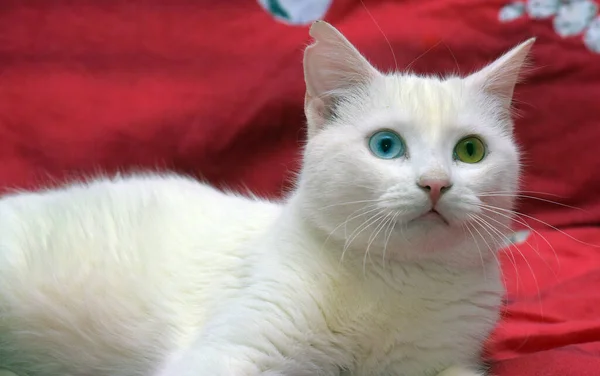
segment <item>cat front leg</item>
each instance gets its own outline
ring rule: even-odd
[[[231,351],[239,356],[226,355],[227,351],[214,348],[210,349],[203,346],[196,345],[188,349],[171,355],[153,376],[198,376],[202,375],[213,376],[227,376],[231,375],[252,376],[259,376],[260,373],[256,366],[250,363],[245,363],[239,359],[242,355],[239,350],[232,348]]]
[[[296,376],[333,375],[332,373],[323,373],[313,365],[305,364],[293,359],[284,359],[266,356],[258,351],[240,347],[236,345],[209,348],[204,346],[193,348],[169,359],[163,367],[152,376]]]
[[[436,376],[489,376],[484,372],[475,370],[472,368],[461,366],[455,365],[441,372]]]
[[[307,320],[312,316],[308,315],[291,316],[279,308],[293,306],[294,302],[280,302],[286,295],[277,293],[267,294],[268,300],[263,297],[257,297],[252,291],[248,291],[243,298],[237,299],[224,306],[206,325],[191,346],[170,357],[154,376],[335,376],[339,375],[338,361],[330,355],[327,346],[320,343],[315,347],[311,341],[311,333],[316,331],[309,326],[317,319]],[[309,300],[304,300],[304,307],[309,306]],[[259,287],[261,292],[267,290]]]

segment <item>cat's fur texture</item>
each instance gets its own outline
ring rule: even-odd
[[[533,41],[525,42],[482,70],[467,77],[435,78],[396,73],[383,75],[373,68],[337,30],[322,21],[310,28],[315,41],[305,52],[306,103],[309,135],[296,190],[281,204],[226,194],[192,180],[174,176],[142,176],[95,181],[37,193],[19,193],[0,200],[0,366],[21,375],[200,376],[473,376],[485,374],[478,368],[482,344],[498,319],[502,288],[495,254],[499,231],[507,231],[513,201],[510,195],[488,196],[489,192],[516,192],[520,163],[512,135],[510,102],[519,71]],[[404,138],[408,153],[400,159],[377,159],[368,149],[368,136],[380,129],[393,129]],[[453,160],[453,145],[466,135],[477,135],[485,141],[489,152],[480,163],[468,164]],[[444,182],[447,188],[434,207],[446,220],[434,214],[420,217],[432,209],[432,201],[422,182]],[[487,216],[495,231],[476,223],[476,215]],[[479,204],[493,205],[502,209],[487,213]]]

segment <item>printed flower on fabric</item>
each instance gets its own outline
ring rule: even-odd
[[[332,2],[332,0],[258,0],[259,4],[279,21],[289,24],[298,25],[305,25],[317,20],[324,18],[324,17]]]
[[[543,19],[551,17],[557,13],[559,8],[561,4],[561,0],[529,0],[527,3],[527,12],[530,17],[536,19]]]
[[[525,6],[524,2],[516,2],[509,4],[505,5],[501,10],[499,14],[499,20],[502,22],[509,22],[519,18],[523,16],[525,12]]]
[[[600,5],[598,1],[588,0],[530,0],[526,2],[520,1],[510,3],[501,8],[499,15],[500,22],[509,22],[528,15],[533,19],[543,19],[552,18],[553,29],[559,36],[564,37],[581,36],[584,44],[590,51],[600,54],[600,16],[598,16]]]
[[[513,244],[517,244],[516,245],[525,243],[529,237],[531,233],[529,230],[520,230],[522,231],[517,231],[511,234],[507,237],[505,242],[505,246],[509,246]]]
[[[595,53],[600,53],[600,16],[598,16],[590,23],[584,35],[584,42],[587,47],[592,51],[597,52]]]
[[[580,1],[573,1],[564,4],[559,7],[557,14],[553,21],[553,25],[555,30],[560,36],[565,37],[573,36],[582,33],[586,27],[590,24],[592,20],[598,11],[598,6],[594,1],[586,0],[582,0]]]

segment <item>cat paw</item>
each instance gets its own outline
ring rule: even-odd
[[[486,374],[485,373],[480,371],[476,371],[472,369],[461,366],[453,366],[449,368],[448,368],[437,375],[438,376],[486,376]]]

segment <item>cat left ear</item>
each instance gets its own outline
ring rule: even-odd
[[[323,21],[317,21],[312,24],[309,33],[314,39],[314,43],[306,48],[304,55],[304,73],[306,85],[305,108],[310,136],[323,126],[328,116],[330,116],[336,99],[346,91],[354,87],[367,84],[380,74],[337,29]]]
[[[482,89],[487,93],[501,100],[503,105],[507,108],[510,108],[514,90],[514,88],[527,61],[527,57],[532,46],[536,38],[532,38],[518,45],[495,61],[481,70],[472,74],[466,78],[468,84],[473,85]]]

